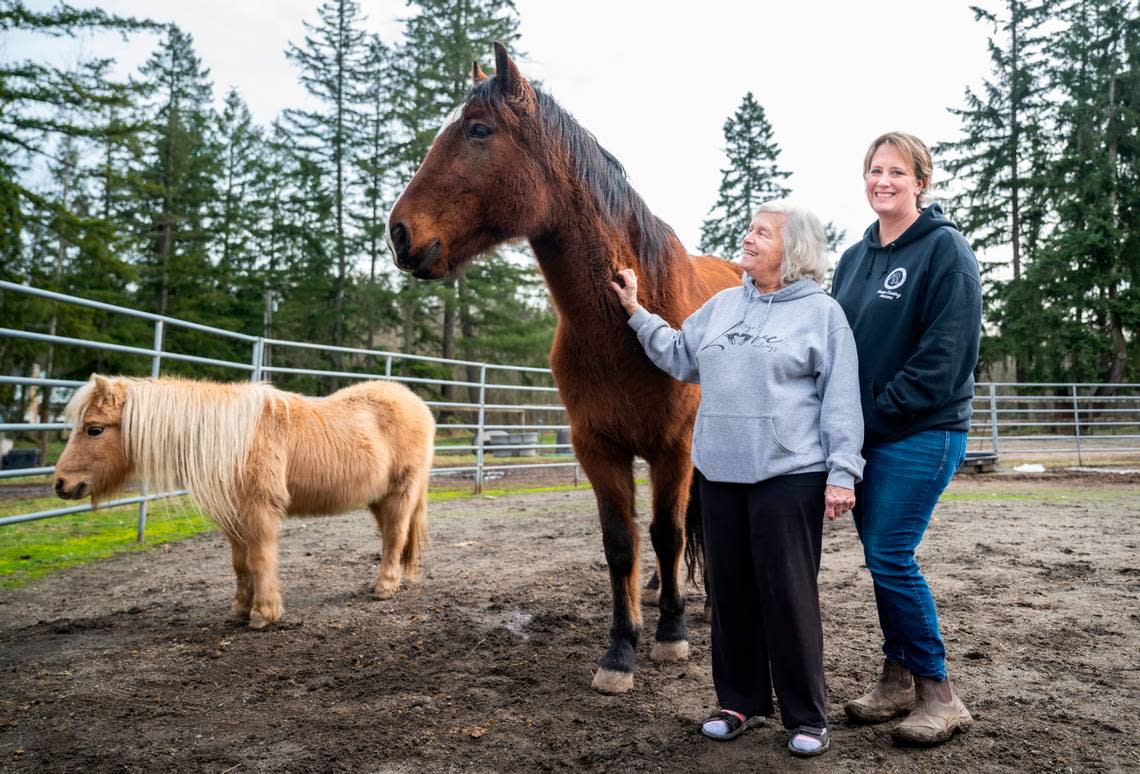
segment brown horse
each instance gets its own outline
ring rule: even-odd
[[[222,384],[176,379],[142,379],[95,376],[75,394],[64,413],[75,428],[55,468],[55,492],[65,500],[91,496],[94,501],[118,489],[131,476],[158,489],[190,488],[193,499],[216,521],[230,542],[237,587],[228,619],[258,629],[279,619],[284,611],[277,576],[278,520],[287,513],[330,514],[367,504],[379,526],[384,549],[374,591],[388,597],[398,589],[402,572],[414,579],[422,546],[427,540],[426,510],[428,477],[433,459],[434,420],[426,404],[400,383],[376,381],[352,385],[326,398],[310,399],[263,384]]]
[[[595,490],[613,593],[612,643],[594,677],[593,686],[603,693],[620,693],[631,689],[640,624],[638,557],[633,462],[635,454],[649,462],[653,504],[650,532],[660,575],[659,620],[651,659],[684,660],[689,650],[679,578],[691,474],[690,441],[699,395],[697,388],[673,380],[647,360],[609,285],[619,268],[634,268],[638,273],[640,302],[677,326],[714,293],[740,281],[740,269],[722,259],[689,256],[671,229],[653,215],[628,183],[621,165],[552,98],[531,86],[501,45],[495,44],[496,75],[488,79],[475,63],[474,85],[452,121],[443,127],[419,170],[403,191],[389,219],[390,238],[397,266],[421,279],[438,279],[507,239],[528,239],[560,315],[550,363],[569,416],[576,453]]]

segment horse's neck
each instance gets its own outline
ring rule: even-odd
[[[555,219],[560,224],[556,229],[529,240],[559,314],[584,335],[595,335],[603,330],[620,329],[626,325],[627,316],[620,306],[610,284],[619,269],[631,267],[637,272],[639,285],[644,290],[643,297],[661,298],[652,273],[642,269],[627,233],[618,231],[608,226],[602,228],[581,213],[586,207],[568,207],[564,217]],[[686,266],[671,267],[668,271],[685,271]],[[684,252],[678,242],[675,246],[676,252]],[[650,308],[654,312],[663,312],[667,310]]]

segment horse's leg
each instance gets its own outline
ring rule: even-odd
[[[650,476],[653,495],[653,512],[650,527],[651,540],[656,554],[660,577],[659,618],[654,645],[649,656],[656,661],[673,661],[687,659],[690,653],[684,614],[684,596],[680,593],[681,567],[684,545],[684,521],[692,467],[685,449],[672,449],[654,456],[650,463]]]
[[[227,621],[234,623],[243,623],[248,619],[252,603],[253,591],[247,563],[247,546],[235,536],[227,535],[231,546],[233,568],[235,573],[236,588]]]
[[[631,453],[586,439],[575,437],[575,446],[579,460],[594,489],[599,511],[604,549],[610,575],[613,598],[613,611],[610,648],[601,660],[592,684],[594,689],[607,694],[622,693],[632,689],[636,647],[641,627],[639,600],[638,563],[638,538],[635,521],[635,494]]]
[[[378,526],[382,542],[380,569],[374,588],[375,594],[381,598],[391,597],[398,590],[401,579],[401,559],[408,539],[411,520],[417,507],[415,487],[411,487],[387,493],[384,499],[368,504]]]
[[[249,627],[255,629],[260,629],[278,620],[284,612],[278,576],[278,554],[279,514],[270,509],[261,506],[249,508],[245,512],[243,536],[246,541],[246,562],[252,590],[252,603],[249,615]]]

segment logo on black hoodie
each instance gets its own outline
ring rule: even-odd
[[[883,289],[877,291],[878,297],[888,300],[896,300],[902,296],[896,291],[906,282],[907,276],[906,268],[899,267],[891,271],[887,276],[883,284]]]

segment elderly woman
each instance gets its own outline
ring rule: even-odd
[[[938,499],[964,458],[974,392],[973,370],[977,362],[981,327],[981,293],[978,263],[967,241],[936,204],[922,206],[934,172],[930,152],[918,137],[893,131],[872,141],[863,163],[866,198],[877,217],[861,241],[844,252],[834,276],[833,293],[851,323],[859,353],[861,395],[866,437],[866,473],[860,489],[860,504],[853,513],[873,582],[883,640],[883,668],[879,682],[869,693],[846,704],[845,711],[854,720],[877,723],[910,712],[891,734],[901,744],[929,745],[942,742],[974,722],[948,677],[935,602],[914,555]]]
[[[638,305],[636,273],[624,269],[612,285],[649,359],[676,379],[701,384],[702,396],[692,442],[692,458],[699,480],[712,613],[712,666],[720,710],[703,723],[702,732],[719,741],[733,738],[773,713],[773,686],[792,753],[806,757],[828,750],[822,634],[817,586],[823,517],[834,519],[854,507],[854,486],[861,476],[862,417],[858,409],[857,362],[853,338],[841,308],[819,287],[826,268],[824,230],[818,218],[808,211],[775,201],[759,208],[741,247],[742,285],[718,293],[676,329]]]

